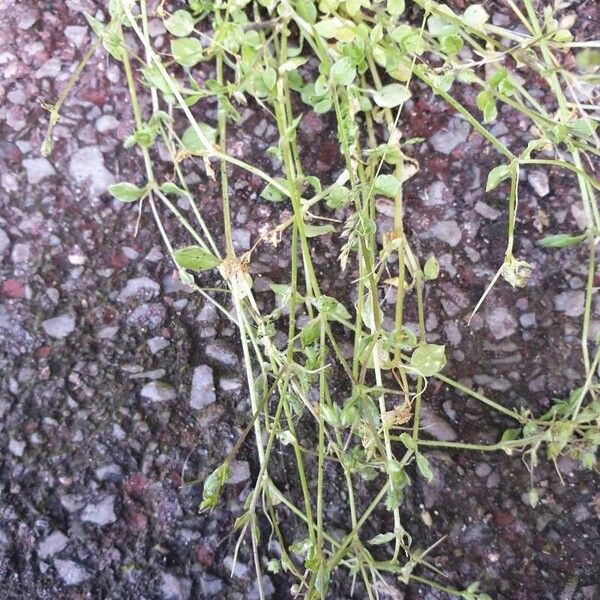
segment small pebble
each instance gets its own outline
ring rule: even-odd
[[[173,400],[177,397],[177,394],[173,387],[163,382],[157,381],[153,381],[143,386],[141,390],[141,396],[146,399],[152,402],[165,402]]]
[[[40,542],[38,549],[38,556],[42,559],[46,559],[53,556],[63,550],[69,542],[69,540],[61,531],[56,531]]]
[[[90,503],[85,506],[82,513],[81,520],[85,522],[90,522],[100,526],[102,526],[113,523],[117,520],[114,510],[114,496],[108,496],[97,503]]]
[[[72,314],[66,313],[65,314],[49,319],[42,322],[42,327],[48,335],[54,338],[61,339],[66,337],[74,331],[75,327],[75,318]]]
[[[212,369],[206,365],[200,365],[194,369],[190,398],[190,405],[192,409],[199,410],[215,402],[216,398],[213,374]]]
[[[68,560],[55,559],[53,562],[55,568],[58,574],[64,583],[69,586],[74,585],[78,585],[90,578],[90,573],[83,567],[74,561]]]

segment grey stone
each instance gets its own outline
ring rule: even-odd
[[[96,120],[95,125],[96,129],[101,133],[105,133],[113,130],[118,128],[120,124],[118,120],[112,115],[103,115]]]
[[[69,313],[65,313],[65,314],[46,320],[42,322],[42,327],[48,335],[54,338],[61,339],[66,337],[74,331],[75,327],[75,316]]]
[[[242,483],[250,478],[250,470],[248,462],[246,461],[233,460],[230,464],[230,476],[227,483],[233,485],[237,484]]]
[[[261,579],[263,593],[265,598],[271,598],[275,592],[275,589],[272,582],[268,575],[264,574]],[[247,600],[260,600],[261,597],[257,579],[255,580],[250,591],[248,592]]]
[[[243,579],[247,578],[248,574],[248,566],[238,560],[234,562],[234,558],[228,554],[223,561],[223,565],[229,574],[231,574],[234,578]]]
[[[61,531],[56,531],[40,542],[38,549],[38,556],[44,560],[53,556],[63,550],[69,542],[69,540]]]
[[[191,590],[191,580],[183,578],[178,578],[171,574],[167,573],[163,573],[161,579],[161,584],[160,589],[163,600],[187,600],[190,598]]]
[[[176,398],[177,394],[173,387],[163,382],[157,381],[153,381],[143,386],[141,393],[142,397],[153,402],[164,402],[172,400]]]
[[[435,181],[425,190],[424,201],[425,205],[430,206],[441,205],[445,204],[450,206],[454,199],[450,191],[442,181]]]
[[[23,456],[26,444],[22,441],[11,438],[8,445],[8,448],[11,453],[16,456],[19,457]]]
[[[150,330],[154,330],[161,326],[166,318],[166,311],[165,307],[157,303],[143,303],[133,310],[131,314],[128,316],[127,321],[130,325],[143,328]]]
[[[23,164],[27,173],[28,182],[32,184],[37,184],[47,177],[54,175],[56,172],[54,168],[46,158],[38,157],[39,158],[24,159]]]
[[[560,312],[563,312],[566,316],[575,317],[582,316],[584,309],[584,305],[585,295],[584,291],[578,290],[568,290],[555,296],[554,301],[555,309]]]
[[[434,134],[429,140],[430,143],[436,151],[445,154],[449,154],[461,144],[467,140],[470,130],[470,125],[465,121],[457,117],[449,119],[448,125]]]
[[[547,196],[550,192],[548,176],[546,172],[541,170],[528,171],[527,179],[529,183],[532,187],[538,196],[543,197]]]
[[[166,339],[160,336],[156,336],[149,339],[148,344],[150,350],[152,354],[156,354],[170,345],[170,342]]]
[[[11,259],[15,265],[20,265],[28,262],[31,258],[31,244],[26,242],[20,242],[14,244],[11,254]]]
[[[459,227],[455,221],[438,221],[431,229],[431,234],[436,238],[448,244],[453,247],[457,246],[461,239],[462,233]]]
[[[215,402],[216,398],[213,374],[212,369],[206,365],[200,365],[194,369],[190,398],[190,404],[191,408],[199,410]]]
[[[491,220],[495,220],[499,217],[501,213],[496,209],[481,201],[478,201],[475,205],[474,210],[483,217]]]
[[[117,520],[114,510],[114,503],[115,497],[111,495],[104,498],[96,503],[90,503],[85,506],[82,513],[81,520],[86,522],[90,522],[100,526],[104,526],[113,523]]]
[[[96,478],[101,481],[112,480],[118,480],[122,479],[122,470],[120,466],[114,463],[96,469],[95,474]]]
[[[208,344],[205,349],[206,356],[221,366],[232,367],[236,366],[238,361],[235,353],[231,350],[227,344],[219,340],[217,340]]]
[[[126,284],[117,297],[120,302],[126,302],[132,299],[138,299],[147,301],[157,297],[160,291],[160,285],[155,281],[147,277],[138,277],[128,280]]]
[[[10,246],[10,240],[8,236],[4,230],[0,228],[0,257],[4,256],[7,252]]]
[[[502,306],[497,306],[488,309],[486,312],[486,322],[494,338],[498,340],[503,339],[513,334],[516,330],[517,326],[517,322],[515,318],[508,309]]]
[[[115,178],[107,169],[104,163],[104,158],[99,148],[95,146],[88,146],[80,149],[73,154],[69,163],[69,173],[79,187],[88,184],[90,192],[93,196],[97,196],[105,192],[110,184],[115,183]]]
[[[88,34],[88,29],[83,26],[67,26],[64,31],[66,37],[73,45],[77,47],[81,45],[85,40]]]
[[[449,423],[444,419],[429,409],[428,407],[422,406],[421,411],[421,421],[420,423],[422,431],[440,441],[452,441],[457,439],[457,434]]]
[[[83,567],[74,561],[68,560],[55,559],[53,562],[55,568],[62,581],[67,585],[77,585],[85,581],[90,578],[90,573]]]

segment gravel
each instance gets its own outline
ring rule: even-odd
[[[440,441],[453,441],[457,439],[457,435],[453,428],[447,421],[427,407],[422,406],[421,411],[421,426],[424,433]]]
[[[527,181],[532,187],[535,192],[538,196],[543,197],[547,196],[550,192],[548,176],[546,172],[541,170],[534,170],[528,172],[527,177]]]
[[[69,544],[69,538],[59,531],[56,531],[43,540],[38,547],[38,556],[44,560],[52,557],[60,552]]]
[[[75,330],[75,325],[76,323],[74,315],[67,313],[46,320],[42,322],[42,327],[47,334],[52,337],[57,339],[61,339],[65,338]]]
[[[30,184],[37,184],[46,178],[54,175],[56,172],[54,168],[46,158],[40,157],[41,158],[24,159],[23,164],[27,173],[27,177]]]
[[[143,386],[140,393],[141,397],[155,403],[160,403],[174,400],[177,396],[175,389],[170,385],[160,381],[153,381]]]
[[[89,503],[84,508],[80,519],[85,522],[89,522],[100,526],[104,526],[115,522],[117,519],[114,509],[115,496],[108,496],[96,503]]]
[[[206,345],[205,352],[206,356],[213,361],[219,366],[224,367],[233,367],[237,366],[238,360],[235,353],[226,342],[219,340],[215,340]]]
[[[90,573],[83,567],[77,563],[71,560],[67,560],[55,559],[53,562],[55,568],[59,576],[64,583],[69,586],[75,586],[80,584],[90,578]]]
[[[69,172],[74,181],[80,186],[89,186],[89,191],[92,196],[98,196],[106,191],[109,185],[115,183],[115,178],[106,168],[103,155],[99,147],[92,146],[82,148],[74,153],[71,158],[69,164]]]
[[[462,233],[458,225],[455,221],[438,221],[431,229],[431,234],[436,238],[444,242],[453,247],[457,246],[461,240],[462,236]]]
[[[584,310],[584,305],[585,295],[583,291],[579,290],[569,290],[558,294],[554,298],[554,305],[556,310],[561,312],[570,317],[577,317],[582,315]]]
[[[429,142],[436,151],[445,154],[449,154],[459,146],[464,143],[467,139],[471,128],[469,124],[463,120],[457,117],[453,117],[449,121],[447,125],[429,138]]]
[[[125,286],[118,295],[118,301],[125,303],[133,299],[146,301],[156,298],[160,292],[160,285],[153,280],[147,277],[139,277],[128,280]]]
[[[485,312],[486,322],[490,331],[496,340],[501,340],[514,334],[517,327],[517,322],[513,314],[506,307],[500,306],[489,306]]]
[[[10,240],[8,236],[4,230],[0,228],[0,257],[4,256],[8,251],[10,247]]]
[[[202,409],[216,401],[216,395],[214,383],[213,371],[208,365],[200,365],[194,369],[192,383],[190,398],[190,407],[197,410]]]

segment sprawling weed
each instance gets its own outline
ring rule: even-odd
[[[413,477],[432,478],[426,449],[436,447],[525,454],[532,473],[541,452],[552,461],[567,453],[594,468],[599,440],[600,399],[594,374],[600,360],[600,344],[588,342],[600,219],[595,196],[600,184],[587,170],[587,158],[600,153],[590,86],[597,82],[598,44],[573,41],[570,17],[560,18],[559,6],[535,7],[533,0],[509,1],[519,28],[493,26],[484,7],[476,4],[459,13],[431,0],[320,0],[189,0],[187,8],[168,12],[163,1],[154,10],[172,36],[168,50],[159,52],[149,39],[147,0],[110,0],[108,22],[87,18],[97,37],[57,104],[50,107],[50,124],[43,152],[51,152],[52,128],[81,69],[101,44],[126,74],[136,126],[125,144],[143,155],[147,184],[118,183],[108,190],[119,201],[141,203],[150,210],[182,278],[237,323],[252,409],[246,434],[254,430],[260,471],[236,526],[240,542],[250,539],[260,584],[259,512],[266,515],[282,554],[268,557],[267,569],[288,572],[296,592],[308,598],[325,598],[332,574],[340,567],[364,581],[369,597],[374,599],[388,572],[403,582],[420,581],[467,599],[487,599],[476,583],[457,591],[418,575],[427,555],[412,538],[402,519],[403,496]],[[402,137],[402,111],[417,80],[446,102],[488,142],[497,155],[497,165],[488,175],[486,190],[506,189],[508,222],[504,260],[473,311],[477,312],[491,288],[503,279],[514,287],[526,286],[532,267],[514,252],[521,176],[531,166],[561,168],[575,173],[587,222],[586,233],[548,236],[541,243],[560,260],[560,248],[581,243],[589,248],[589,267],[581,339],[583,361],[581,386],[541,416],[519,406],[508,407],[443,375],[446,348],[426,341],[425,287],[434,285],[440,269],[435,258],[417,256],[405,227],[403,185],[420,167],[405,151],[413,141]],[[272,287],[279,307],[267,314],[258,309],[249,273],[254,251],[238,256],[233,246],[228,165],[248,171],[263,180],[262,200],[283,203],[293,212],[256,243],[277,245],[285,236],[291,248],[289,277]],[[428,440],[420,427],[421,407],[432,379],[473,398],[515,423],[494,446]],[[228,126],[247,103],[261,107],[278,130],[278,143],[268,150],[281,163],[281,173],[271,174],[228,153]],[[341,167],[328,184],[306,171],[297,142],[297,127],[307,110],[335,115]],[[185,181],[186,168],[201,163],[206,176],[221,181],[224,241],[216,241]],[[315,239],[333,232],[339,233],[339,268],[351,282],[354,305],[324,289],[314,266]],[[526,148],[509,148],[487,128],[505,104],[528,120],[533,134]],[[325,482],[326,463],[332,463],[347,490],[347,532],[334,536],[324,512],[329,487]],[[270,458],[278,445],[289,451],[297,467],[290,477],[299,492],[298,502],[284,494],[271,477]],[[231,309],[196,284],[194,273],[216,269],[230,288]],[[214,508],[238,446],[205,482],[201,510]],[[174,161],[174,179],[159,181],[155,175],[151,151],[160,142]],[[190,247],[174,248],[162,224],[163,214],[172,213],[190,235]],[[377,237],[375,198],[383,196],[393,201],[393,229]],[[277,520],[281,504],[298,519],[305,536],[290,543]],[[393,516],[393,528],[366,539],[364,527],[383,505]],[[549,100],[543,103],[526,89],[527,74],[543,79]],[[219,110],[216,125],[199,120],[204,102],[217,98]],[[478,111],[473,115],[458,99],[467,87],[476,91]],[[414,303],[419,320],[416,332],[406,326],[406,303]],[[281,350],[274,342],[275,325],[287,324],[287,346]],[[182,214],[172,200],[181,195],[191,202],[193,221]],[[372,499],[357,501],[357,482],[371,480]],[[197,81],[194,68],[202,62],[211,66],[212,79]],[[577,69],[568,70],[562,57],[576,51]],[[384,290],[395,288],[393,311],[382,300]],[[142,112],[139,93],[150,96],[150,112]],[[342,340],[354,348],[350,359],[341,349]],[[332,217],[341,208],[346,216],[341,225]],[[135,38],[135,46],[126,44],[124,31]],[[532,486],[531,503],[538,501]]]

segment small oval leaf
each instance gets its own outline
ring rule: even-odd
[[[108,189],[109,193],[119,201],[128,203],[138,201],[146,192],[146,188],[140,188],[133,184],[126,182],[122,182],[109,186]]]
[[[175,254],[175,261],[180,268],[187,269],[194,271],[204,271],[212,269],[220,265],[222,261],[206,250],[198,246],[189,246],[176,251]]]

